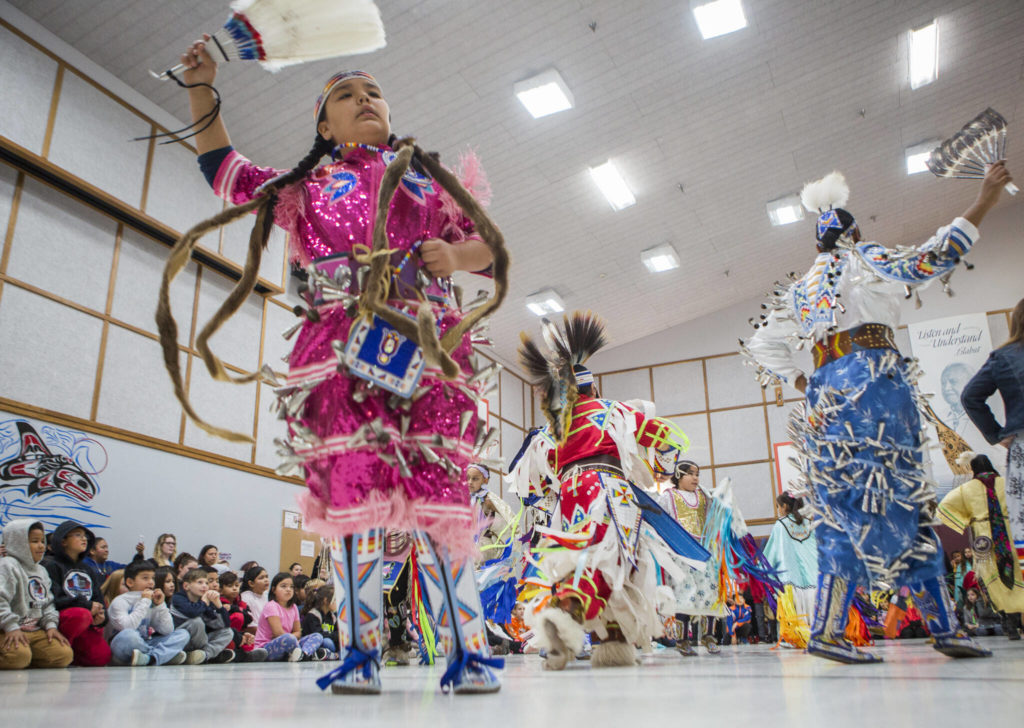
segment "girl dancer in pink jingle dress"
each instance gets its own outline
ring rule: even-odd
[[[447,378],[412,342],[362,311],[357,300],[368,277],[381,181],[394,158],[388,106],[374,78],[356,70],[331,77],[315,105],[316,143],[278,192],[273,220],[288,232],[293,260],[301,261],[309,274],[308,286],[300,291],[310,305],[293,346],[286,385],[277,391],[289,426],[289,441],[278,441],[286,461],[283,471],[304,469],[309,490],[302,499],[305,525],[331,538],[342,665],[317,682],[339,693],[379,692],[382,601],[381,566],[385,528],[414,532],[422,580],[449,661],[441,684],[458,692],[491,692],[500,688],[490,654],[472,567],[474,520],[468,492],[460,477],[480,436],[475,414],[485,372],[476,373],[469,334],[452,349]],[[455,201],[415,160],[399,182],[387,214],[386,234],[390,249],[391,279],[386,305],[415,319],[421,306],[430,306],[440,336],[461,322],[449,277],[454,270],[487,272],[495,257]],[[232,204],[246,203],[280,180],[282,171],[256,166],[232,148],[220,117],[196,136],[201,166],[216,193]],[[199,41],[183,57],[194,120],[202,120],[215,106],[210,87],[217,68]],[[315,167],[326,153],[332,161]]]

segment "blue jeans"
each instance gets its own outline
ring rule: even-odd
[[[190,638],[189,633],[183,630],[177,629],[167,635],[155,635],[145,640],[138,631],[133,629],[127,629],[118,633],[112,640],[110,645],[113,658],[122,664],[131,664],[133,650],[137,649],[146,654],[158,665],[163,665],[184,649]]]
[[[313,634],[297,639],[293,634],[284,634],[262,645],[268,654],[267,661],[282,661],[296,648],[301,648],[304,655],[308,656],[313,654],[323,645],[324,639],[321,634]]]

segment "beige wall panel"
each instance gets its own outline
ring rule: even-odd
[[[105,310],[117,225],[113,220],[32,179],[28,179],[22,194],[7,272],[11,276],[98,311]]]
[[[301,320],[292,312],[273,304],[268,304],[266,308],[266,317],[263,344],[263,363],[269,364],[276,372],[287,372],[288,364],[281,359],[290,352],[299,333],[295,333],[289,341],[281,335]]]
[[[680,417],[669,418],[682,428],[690,440],[690,449],[681,457],[694,461],[703,468],[711,463],[707,418],[705,414],[699,414]]]
[[[274,226],[271,230],[267,248],[263,253],[259,273],[260,277],[276,285],[284,286],[283,275],[288,275],[284,265],[287,252],[287,236],[281,228]]]
[[[506,472],[510,459],[518,452],[526,433],[506,423],[500,423],[501,439],[501,451],[502,470]]]
[[[202,220],[219,212],[223,206],[223,201],[215,195],[200,171],[193,152],[181,144],[163,144],[155,144],[145,212],[181,233],[187,230]],[[217,250],[217,232],[202,239],[203,246],[213,250]]]
[[[758,403],[762,402],[761,389],[753,375],[753,370],[745,365],[739,355],[708,359],[706,364],[708,383],[708,392],[711,409]]]
[[[653,367],[654,399],[658,414],[662,416],[686,412],[702,411],[706,408],[703,372],[700,360],[658,367]]]
[[[786,403],[781,407],[771,404],[768,405],[767,410],[769,425],[769,431],[772,443],[785,442],[792,441],[787,431],[789,424],[789,417],[797,403]]]
[[[711,413],[710,417],[715,459],[715,464],[741,462],[768,458],[763,408],[759,407]]]
[[[773,493],[771,483],[771,471],[768,463],[749,465],[725,468],[716,468],[716,486],[724,477],[732,477],[734,500],[745,520],[773,518]]]
[[[133,230],[125,229],[121,242],[111,312],[113,317],[149,332],[156,333],[155,314],[163,271],[169,252],[167,247]],[[171,287],[171,300],[172,312],[179,327],[179,343],[187,344],[191,325],[197,267],[195,263],[190,262],[177,276]]]
[[[6,235],[9,219],[18,172],[12,167],[0,163],[0,236]],[[2,238],[0,238],[0,249],[2,249]]]
[[[133,206],[140,204],[149,144],[144,141],[134,142],[130,139],[150,134],[149,124],[104,93],[72,72],[65,72],[49,156],[51,161],[115,197]]]
[[[601,396],[610,399],[622,401],[633,399],[651,400],[650,373],[648,367],[636,370],[602,375],[600,391]]]
[[[258,368],[259,349],[262,321],[262,298],[254,293],[210,340],[211,347],[215,354],[224,361],[247,370]],[[234,282],[207,268],[203,273],[200,286],[197,327],[197,333],[212,317],[222,303],[227,299]]]
[[[275,469],[280,463],[274,443],[274,438],[287,438],[287,427],[285,421],[277,418],[277,414],[270,412],[271,405],[275,400],[274,389],[263,384],[260,388],[258,407],[258,429],[256,446],[255,463],[270,468]]]
[[[500,376],[501,382],[500,386],[501,396],[500,412],[502,417],[517,425],[525,426],[523,407],[523,385],[521,380],[505,371],[501,371]]]
[[[96,318],[11,285],[5,285],[0,303],[0,351],[0,392],[6,397],[28,404],[83,418],[90,416],[102,327],[102,322]]]
[[[252,436],[255,410],[256,390],[255,383],[240,385],[215,381],[210,378],[201,360],[193,358],[189,392],[191,401],[200,416],[212,425],[229,429]],[[251,460],[252,446],[246,443],[234,443],[209,435],[188,421],[186,425],[184,444],[190,446],[247,462]]]
[[[113,324],[108,332],[97,417],[97,422],[177,443],[180,430],[181,407],[174,396],[171,380],[165,371],[160,343]],[[180,358],[183,366],[187,358],[183,353]]]
[[[35,153],[41,154],[58,65],[55,61],[5,28],[0,27],[0,85],[4,99],[0,104],[0,134]]]

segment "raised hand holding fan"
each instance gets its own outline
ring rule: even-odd
[[[1005,159],[1007,122],[1003,116],[990,107],[969,122],[960,130],[933,150],[926,164],[929,170],[938,177],[965,179],[983,179],[987,166]],[[1004,187],[1011,196],[1017,194],[1019,188],[1011,182]]]
[[[207,48],[217,61],[256,60],[269,70],[309,61],[373,51],[385,46],[385,33],[379,10],[373,0],[235,0],[231,5],[232,14],[221,29],[212,34]],[[180,64],[161,73],[150,71],[153,76],[165,80],[184,70]]]

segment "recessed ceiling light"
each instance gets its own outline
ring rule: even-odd
[[[794,194],[770,202],[765,205],[772,226],[780,226],[796,222],[804,218],[804,211],[799,196]]]
[[[674,269],[679,267],[680,263],[679,257],[674,248],[671,244],[666,243],[661,245],[642,251],[641,256],[642,261],[649,272],[656,273],[662,272]]]
[[[934,139],[933,140],[925,141],[910,147],[905,150],[905,158],[907,174],[912,175],[928,171],[926,163],[930,157],[932,151],[941,144],[941,141]]]
[[[573,96],[559,73],[552,68],[531,78],[514,84],[514,91],[520,101],[534,118],[539,118],[572,108],[574,104]]]
[[[595,183],[615,210],[620,210],[635,204],[636,200],[623,178],[611,160],[599,166],[590,168],[591,175]]]
[[[526,297],[526,306],[533,313],[538,316],[542,316],[552,313],[558,313],[565,310],[564,303],[558,294],[552,289],[544,289]]]
[[[910,87],[915,89],[931,83],[936,80],[938,67],[938,30],[937,21],[933,21],[928,25],[909,32],[908,50],[910,71]]]
[[[704,40],[734,32],[746,27],[747,23],[740,0],[716,0],[712,2],[693,5],[692,9],[700,32]]]

